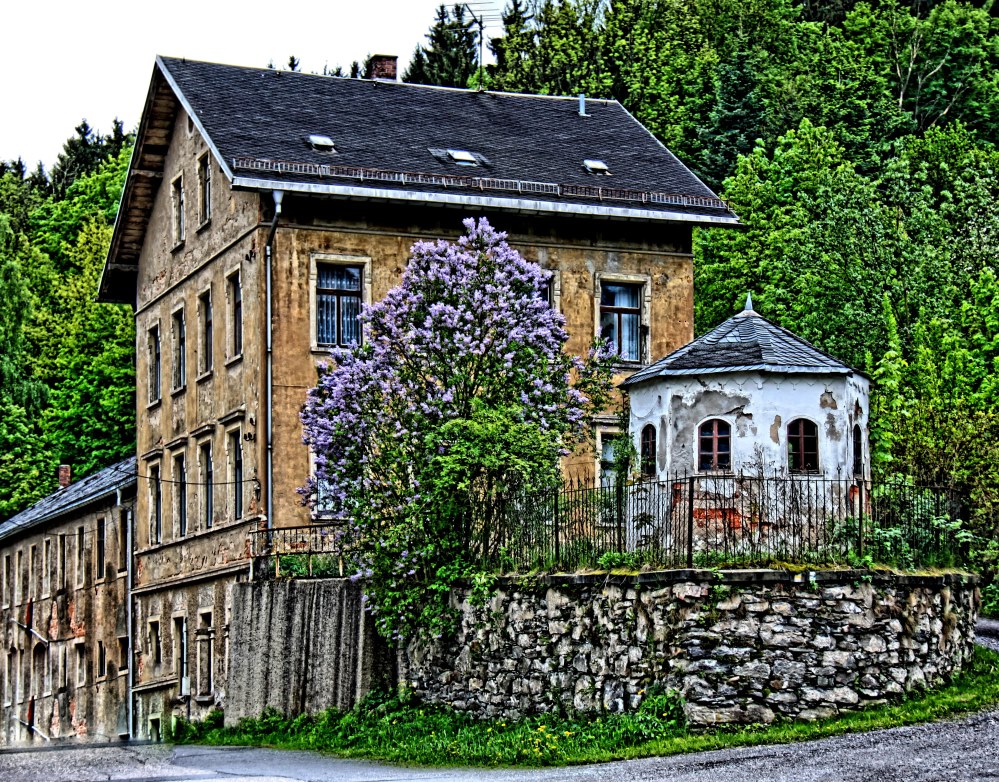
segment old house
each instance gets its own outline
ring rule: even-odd
[[[135,461],[133,457],[72,484],[67,466],[60,469],[60,490],[0,525],[0,639],[3,643],[0,712],[0,744],[46,741],[65,737],[107,741],[130,735],[128,697],[132,662],[128,614],[130,531],[135,499]]]
[[[138,481],[135,523],[134,643],[136,652],[134,736],[154,736],[169,713],[200,717],[225,700],[228,632],[234,584],[250,576],[249,539],[261,530],[311,523],[296,491],[310,473],[310,455],[302,443],[298,413],[328,348],[364,340],[357,316],[361,305],[378,299],[399,282],[414,240],[458,236],[463,217],[485,215],[522,253],[551,271],[550,300],[566,317],[573,352],[581,353],[601,334],[619,350],[622,378],[692,339],[692,226],[737,224],[736,216],[617,102],[433,88],[396,83],[394,57],[376,60],[378,79],[343,79],[164,58],[157,58],[100,290],[101,299],[133,305],[136,324]],[[594,420],[597,447],[617,430],[615,418]],[[591,453],[567,467],[592,475],[599,463]]]

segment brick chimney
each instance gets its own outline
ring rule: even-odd
[[[397,63],[398,57],[394,55],[375,54],[370,57],[365,75],[366,79],[373,79],[393,81],[397,81]]]
[[[71,469],[70,465],[60,465],[58,468],[58,481],[61,489],[66,489],[71,483]]]

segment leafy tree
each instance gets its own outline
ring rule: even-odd
[[[83,227],[69,255],[76,272],[61,279],[54,292],[63,305],[55,351],[55,373],[50,405],[45,418],[46,437],[60,462],[70,463],[81,476],[124,458],[134,452],[135,430],[134,322],[130,310],[120,306],[96,302],[95,294],[111,238],[111,227],[94,220]]]
[[[781,137],[772,156],[761,146],[739,161],[737,173],[725,183],[725,195],[748,228],[743,231],[698,230],[695,235],[695,310],[697,331],[704,331],[733,314],[750,290],[761,312],[855,366],[862,366],[869,350],[880,356],[885,334],[881,302],[886,290],[894,301],[896,287],[902,284],[896,264],[896,225],[890,213],[878,203],[878,190],[845,159],[843,149],[826,130],[803,120],[800,128]]]
[[[450,12],[443,3],[438,9],[435,22],[427,33],[428,45],[416,47],[412,61],[403,76],[404,82],[442,86],[466,87],[478,68],[477,35],[472,18],[467,19],[465,6],[457,3]]]
[[[569,450],[583,432],[587,409],[602,402],[610,378],[599,357],[584,361],[562,352],[567,337],[562,316],[550,308],[542,293],[546,282],[542,269],[524,259],[485,221],[465,220],[467,233],[456,242],[416,243],[401,285],[361,315],[367,329],[365,346],[333,352],[334,363],[321,368],[318,386],[310,391],[302,417],[306,441],[316,458],[315,480],[309,487],[314,502],[321,498],[351,520],[343,542],[364,582],[381,633],[395,639],[418,631],[438,633],[447,625],[446,596],[455,579],[472,572],[478,556],[497,553],[488,526],[475,526],[473,511],[515,491],[552,484],[558,477],[558,457]]]
[[[44,202],[32,213],[30,227],[34,245],[51,258],[59,271],[64,271],[66,263],[65,250],[75,242],[78,234],[85,224],[95,218],[108,225],[113,224],[123,188],[131,155],[131,146],[124,146],[112,157],[105,160],[93,171],[79,176],[67,189],[63,196],[51,198]]]
[[[45,399],[45,389],[26,372],[24,357],[26,347],[25,330],[34,305],[23,269],[25,263],[34,259],[23,235],[15,235],[6,216],[0,213],[0,519],[6,518],[49,492],[53,473],[46,455],[39,425],[39,414]]]

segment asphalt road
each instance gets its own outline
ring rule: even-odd
[[[523,770],[422,769],[330,758],[314,753],[245,748],[169,747],[158,745],[83,747],[0,754],[0,782],[95,782],[99,780],[130,780],[134,782],[194,782],[198,780],[226,780],[232,782],[385,782],[427,780],[506,782],[510,781],[637,782],[664,780],[674,782],[892,782],[962,782],[976,780],[999,780],[999,709],[954,721],[871,732],[791,745],[726,750],[667,758],[655,758],[558,769]],[[982,643],[999,649],[999,623],[980,625]]]

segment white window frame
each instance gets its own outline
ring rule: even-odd
[[[328,354],[330,347],[318,344],[317,333],[317,299],[318,265],[360,266],[362,270],[362,285],[361,298],[364,306],[370,306],[372,302],[372,260],[370,256],[338,254],[334,253],[312,252],[310,256],[309,279],[309,312],[310,334],[310,350],[315,353]],[[362,326],[362,339],[367,339],[367,328]]]
[[[638,362],[621,360],[621,364],[631,367],[648,365],[651,361],[651,339],[652,276],[645,274],[613,273],[597,272],[595,275],[593,329],[594,338],[599,339],[601,335],[601,296],[603,283],[641,285],[639,333],[639,358]]]
[[[613,438],[627,436],[618,426],[601,424],[597,423],[594,428],[595,434],[595,467],[594,480],[595,486],[602,487],[602,456],[603,440],[608,437]]]

